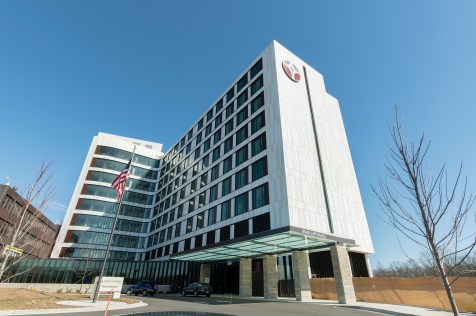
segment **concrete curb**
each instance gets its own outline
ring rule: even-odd
[[[63,305],[76,306],[81,306],[83,307],[65,308],[33,310],[10,310],[0,311],[0,315],[5,316],[37,314],[50,314],[73,313],[84,312],[105,311],[108,302],[101,301],[96,303],[92,303],[91,301],[62,301],[66,304]],[[129,309],[143,307],[149,305],[141,301],[137,303],[129,304],[122,302],[111,302],[108,310],[110,311],[114,310]],[[92,307],[91,304],[97,305]]]

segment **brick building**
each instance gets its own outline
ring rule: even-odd
[[[0,239],[1,255],[8,253],[12,255],[24,255],[42,258],[49,257],[54,245],[55,239],[61,225],[56,225],[52,222],[32,205],[28,205],[28,201],[23,197],[14,189],[6,185],[0,185]],[[19,228],[17,241],[12,245],[12,239],[17,228]]]

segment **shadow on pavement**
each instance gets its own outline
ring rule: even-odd
[[[199,312],[179,311],[168,311],[164,312],[150,312],[142,313],[126,314],[122,316],[129,316],[127,315],[134,316],[232,316],[234,315],[226,314],[213,313],[203,312]]]
[[[195,303],[209,305],[221,305],[240,304],[263,303],[268,303],[264,300],[246,299],[240,298],[236,295],[213,295],[209,297],[201,296],[197,297],[189,296],[182,297],[184,296],[173,294],[164,294],[162,295],[156,295],[151,297],[147,297],[148,299],[169,300],[178,301],[182,302]]]

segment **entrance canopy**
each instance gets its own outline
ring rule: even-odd
[[[277,254],[283,254],[298,250],[310,250],[327,248],[337,242],[349,246],[356,246],[354,240],[295,227],[289,226],[226,241],[207,246],[200,247],[172,255],[170,259],[192,261],[208,261],[229,260],[244,257],[261,257],[262,255]]]

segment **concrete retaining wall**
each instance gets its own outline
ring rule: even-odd
[[[86,293],[90,294],[94,289],[93,284],[83,284],[81,287],[81,284],[59,284],[37,283],[0,283],[0,288],[15,288],[30,289],[36,291],[48,292],[53,293]],[[130,285],[128,284],[123,284],[122,288],[121,293],[125,293],[127,289]]]

